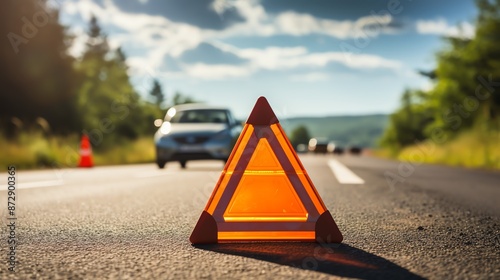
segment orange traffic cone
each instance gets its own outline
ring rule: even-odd
[[[91,167],[93,166],[92,155],[92,150],[90,142],[88,137],[85,133],[82,137],[81,141],[80,154],[80,161],[78,165],[78,167]]]

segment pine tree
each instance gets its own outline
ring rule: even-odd
[[[196,103],[196,102],[192,97],[185,95],[180,92],[176,92],[174,95],[173,100],[173,105],[177,105],[191,103]]]
[[[309,132],[306,126],[302,125],[301,125],[297,127],[291,132],[291,142],[294,148],[296,149],[299,144],[308,144],[311,137]]]
[[[153,96],[154,100],[154,102],[160,109],[165,99],[165,95],[163,94],[161,85],[157,79],[154,79],[153,82],[153,86],[150,92],[150,95]]]
[[[89,133],[94,145],[98,148],[102,145],[110,145],[118,138],[136,138],[142,133],[143,127],[136,125],[144,121],[144,115],[142,111],[142,104],[139,96],[131,84],[127,71],[126,56],[122,49],[110,50],[107,39],[96,18],[92,17],[89,24],[89,38],[86,44],[86,48],[78,65],[78,69],[81,74],[82,82],[79,92],[79,112],[82,117],[85,133]]]
[[[86,44],[86,49],[84,59],[90,57],[88,56],[93,56],[103,58],[108,54],[110,50],[109,45],[107,39],[107,35],[103,33],[102,29],[99,25],[96,16],[92,15],[89,25],[89,30],[88,28],[87,34],[89,38]]]

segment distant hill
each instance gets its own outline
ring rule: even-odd
[[[388,123],[389,115],[381,114],[376,114],[372,115],[348,116],[307,117],[297,117],[285,119],[280,122],[288,135],[290,135],[291,131],[302,124],[307,127],[312,137],[322,137],[335,142],[339,145],[345,146],[356,145],[364,147],[375,147],[378,140],[382,134]]]

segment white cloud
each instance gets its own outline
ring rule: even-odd
[[[269,70],[278,70],[291,69],[299,67],[322,67],[332,62],[340,63],[352,68],[360,69],[373,68],[382,68],[397,69],[401,67],[400,62],[383,58],[379,56],[366,54],[356,54],[352,53],[348,55],[342,52],[323,52],[311,53],[304,47],[269,47],[262,49],[252,48],[238,49],[233,46],[219,42],[214,42],[213,45],[227,52],[233,53],[235,55],[248,60],[257,68]]]
[[[325,81],[329,79],[330,79],[330,75],[326,74],[328,73],[318,72],[312,72],[310,73],[294,75],[290,76],[290,78],[292,81],[303,82],[314,82]]]
[[[237,0],[230,3],[230,6],[238,11],[241,16],[245,19],[244,21],[233,25],[219,33],[217,37],[222,38],[236,36],[271,36],[283,34],[283,35],[300,36],[312,34],[318,34],[343,39],[349,38],[370,37],[374,37],[380,34],[390,34],[395,33],[395,29],[389,25],[393,20],[390,14],[382,15],[371,15],[359,18],[356,20],[346,20],[340,21],[336,20],[316,18],[309,14],[290,11],[283,12],[275,15],[266,13],[265,9],[260,5],[259,1],[253,0]]]
[[[392,22],[392,17],[389,15],[380,16],[372,15],[360,18],[355,21],[346,20],[342,21],[316,18],[309,14],[302,14],[294,12],[286,12],[279,14],[276,18],[275,24],[277,27],[277,33],[289,34],[290,35],[299,36],[311,34],[321,34],[337,38],[344,39],[348,38],[369,37],[376,36],[382,32],[386,33],[391,29],[387,26]]]
[[[76,26],[71,29],[72,34],[76,36],[75,37],[70,48],[69,49],[69,54],[75,57],[78,57],[85,49],[85,45],[88,40],[88,36],[82,26]]]
[[[80,14],[87,22],[93,13],[104,25],[113,26],[125,30],[127,37],[121,42],[139,43],[154,48],[161,44],[162,48],[174,57],[179,55],[186,50],[194,47],[203,41],[216,39],[217,40],[235,36],[271,36],[281,34],[296,36],[312,34],[321,34],[343,39],[377,35],[381,32],[389,32],[388,24],[393,20],[390,15],[380,16],[372,15],[360,18],[355,21],[340,21],[315,18],[308,14],[302,14],[294,12],[286,12],[275,15],[268,15],[258,0],[236,0],[232,1],[218,0],[213,3],[213,9],[221,13],[226,9],[235,8],[245,20],[220,31],[205,29],[185,23],[173,22],[164,17],[138,13],[129,13],[121,10],[110,0],[104,0],[102,7],[91,0],[82,0],[80,1],[68,1],[64,3],[63,10],[70,15]]]
[[[211,5],[212,10],[214,11],[221,16],[227,10],[234,8],[234,0],[214,0]]]
[[[111,47],[122,45],[144,50],[144,55],[131,57],[128,61],[132,71],[140,72],[144,69],[160,69],[167,55],[176,58],[187,50],[194,48],[202,42],[213,42],[216,46],[237,56],[249,60],[246,64],[236,66],[232,65],[183,64],[179,65],[184,71],[175,73],[155,72],[156,75],[167,75],[171,77],[187,76],[203,79],[218,79],[247,76],[260,70],[284,70],[304,67],[320,69],[329,63],[340,63],[354,69],[377,68],[397,69],[401,66],[399,62],[368,54],[352,54],[348,56],[341,52],[310,53],[305,47],[289,47],[245,48],[241,49],[221,43],[226,38],[237,36],[270,36],[280,34],[299,36],[310,34],[321,34],[338,38],[353,38],[367,36],[376,36],[380,33],[391,32],[388,25],[393,19],[389,16],[369,16],[360,18],[354,21],[340,21],[314,18],[310,15],[293,12],[286,12],[275,15],[268,14],[258,0],[215,1],[212,8],[220,14],[229,9],[236,9],[245,20],[222,30],[204,29],[190,24],[170,21],[168,18],[146,14],[125,12],[119,9],[112,0],[104,0],[102,6],[90,0],[65,1],[62,9],[64,13],[81,16],[87,22],[93,13],[106,30],[112,27],[123,30],[123,32],[110,34],[109,39]],[[76,55],[82,51],[86,39],[82,26],[71,29],[80,36],[71,52]]]
[[[237,56],[248,60],[248,63],[241,65],[209,65],[205,64],[185,65],[187,73],[191,76],[204,79],[218,79],[232,77],[239,77],[248,76],[260,70],[280,71],[303,68],[315,69],[319,69],[330,63],[339,63],[354,69],[368,69],[381,68],[398,70],[402,67],[400,61],[389,60],[375,55],[361,54],[350,54],[349,58],[343,52],[331,52],[311,53],[304,47],[268,47],[263,49],[251,48],[240,49],[230,45],[219,42],[215,42],[212,44],[226,52],[229,52]]]
[[[82,0],[78,1],[67,1],[63,2],[62,8],[64,12],[73,15],[79,14],[84,20],[88,22],[93,14],[100,19],[105,18],[106,16],[104,9],[100,6],[91,0]]]
[[[162,58],[167,54],[177,56],[186,50],[194,47],[204,40],[206,36],[200,28],[188,24],[173,22],[164,17],[137,13],[129,13],[122,11],[110,0],[104,0],[103,7],[89,0],[82,0],[80,1],[69,1],[64,3],[63,10],[71,14],[79,13],[85,21],[89,21],[91,16],[95,15],[105,30],[109,27],[113,27],[125,30],[122,33],[112,34],[109,38],[110,43],[114,46],[125,44],[138,47],[147,50],[145,55],[148,59],[148,63],[155,68],[161,66]],[[79,47],[75,50],[83,51],[83,48]],[[75,34],[75,28],[71,29]]]
[[[475,31],[475,27],[468,22],[463,22],[458,25],[451,25],[444,19],[440,18],[435,20],[420,20],[416,22],[416,29],[418,33],[423,34],[431,34],[447,36],[455,37],[470,38],[474,37]]]
[[[252,67],[239,66],[229,65],[210,65],[201,63],[197,63],[192,65],[186,65],[185,68],[186,71],[190,77],[199,78],[209,80],[215,80],[227,78],[242,77],[249,76],[253,71]]]
[[[401,62],[384,58],[376,55],[364,54],[350,54],[347,58],[345,53],[342,53],[343,59],[339,59],[338,56],[339,53],[337,53],[335,61],[344,61],[346,66],[357,69],[368,69],[381,68],[392,69],[396,70],[402,68]]]

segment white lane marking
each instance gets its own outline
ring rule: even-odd
[[[340,184],[363,184],[366,182],[358,176],[349,169],[347,167],[336,160],[333,159],[328,161],[328,165],[336,177]]]
[[[50,180],[48,181],[30,182],[24,183],[16,182],[16,189],[22,189],[37,188],[44,187],[59,186],[64,184],[64,180]],[[0,185],[0,190],[6,190],[8,187],[8,185]]]

